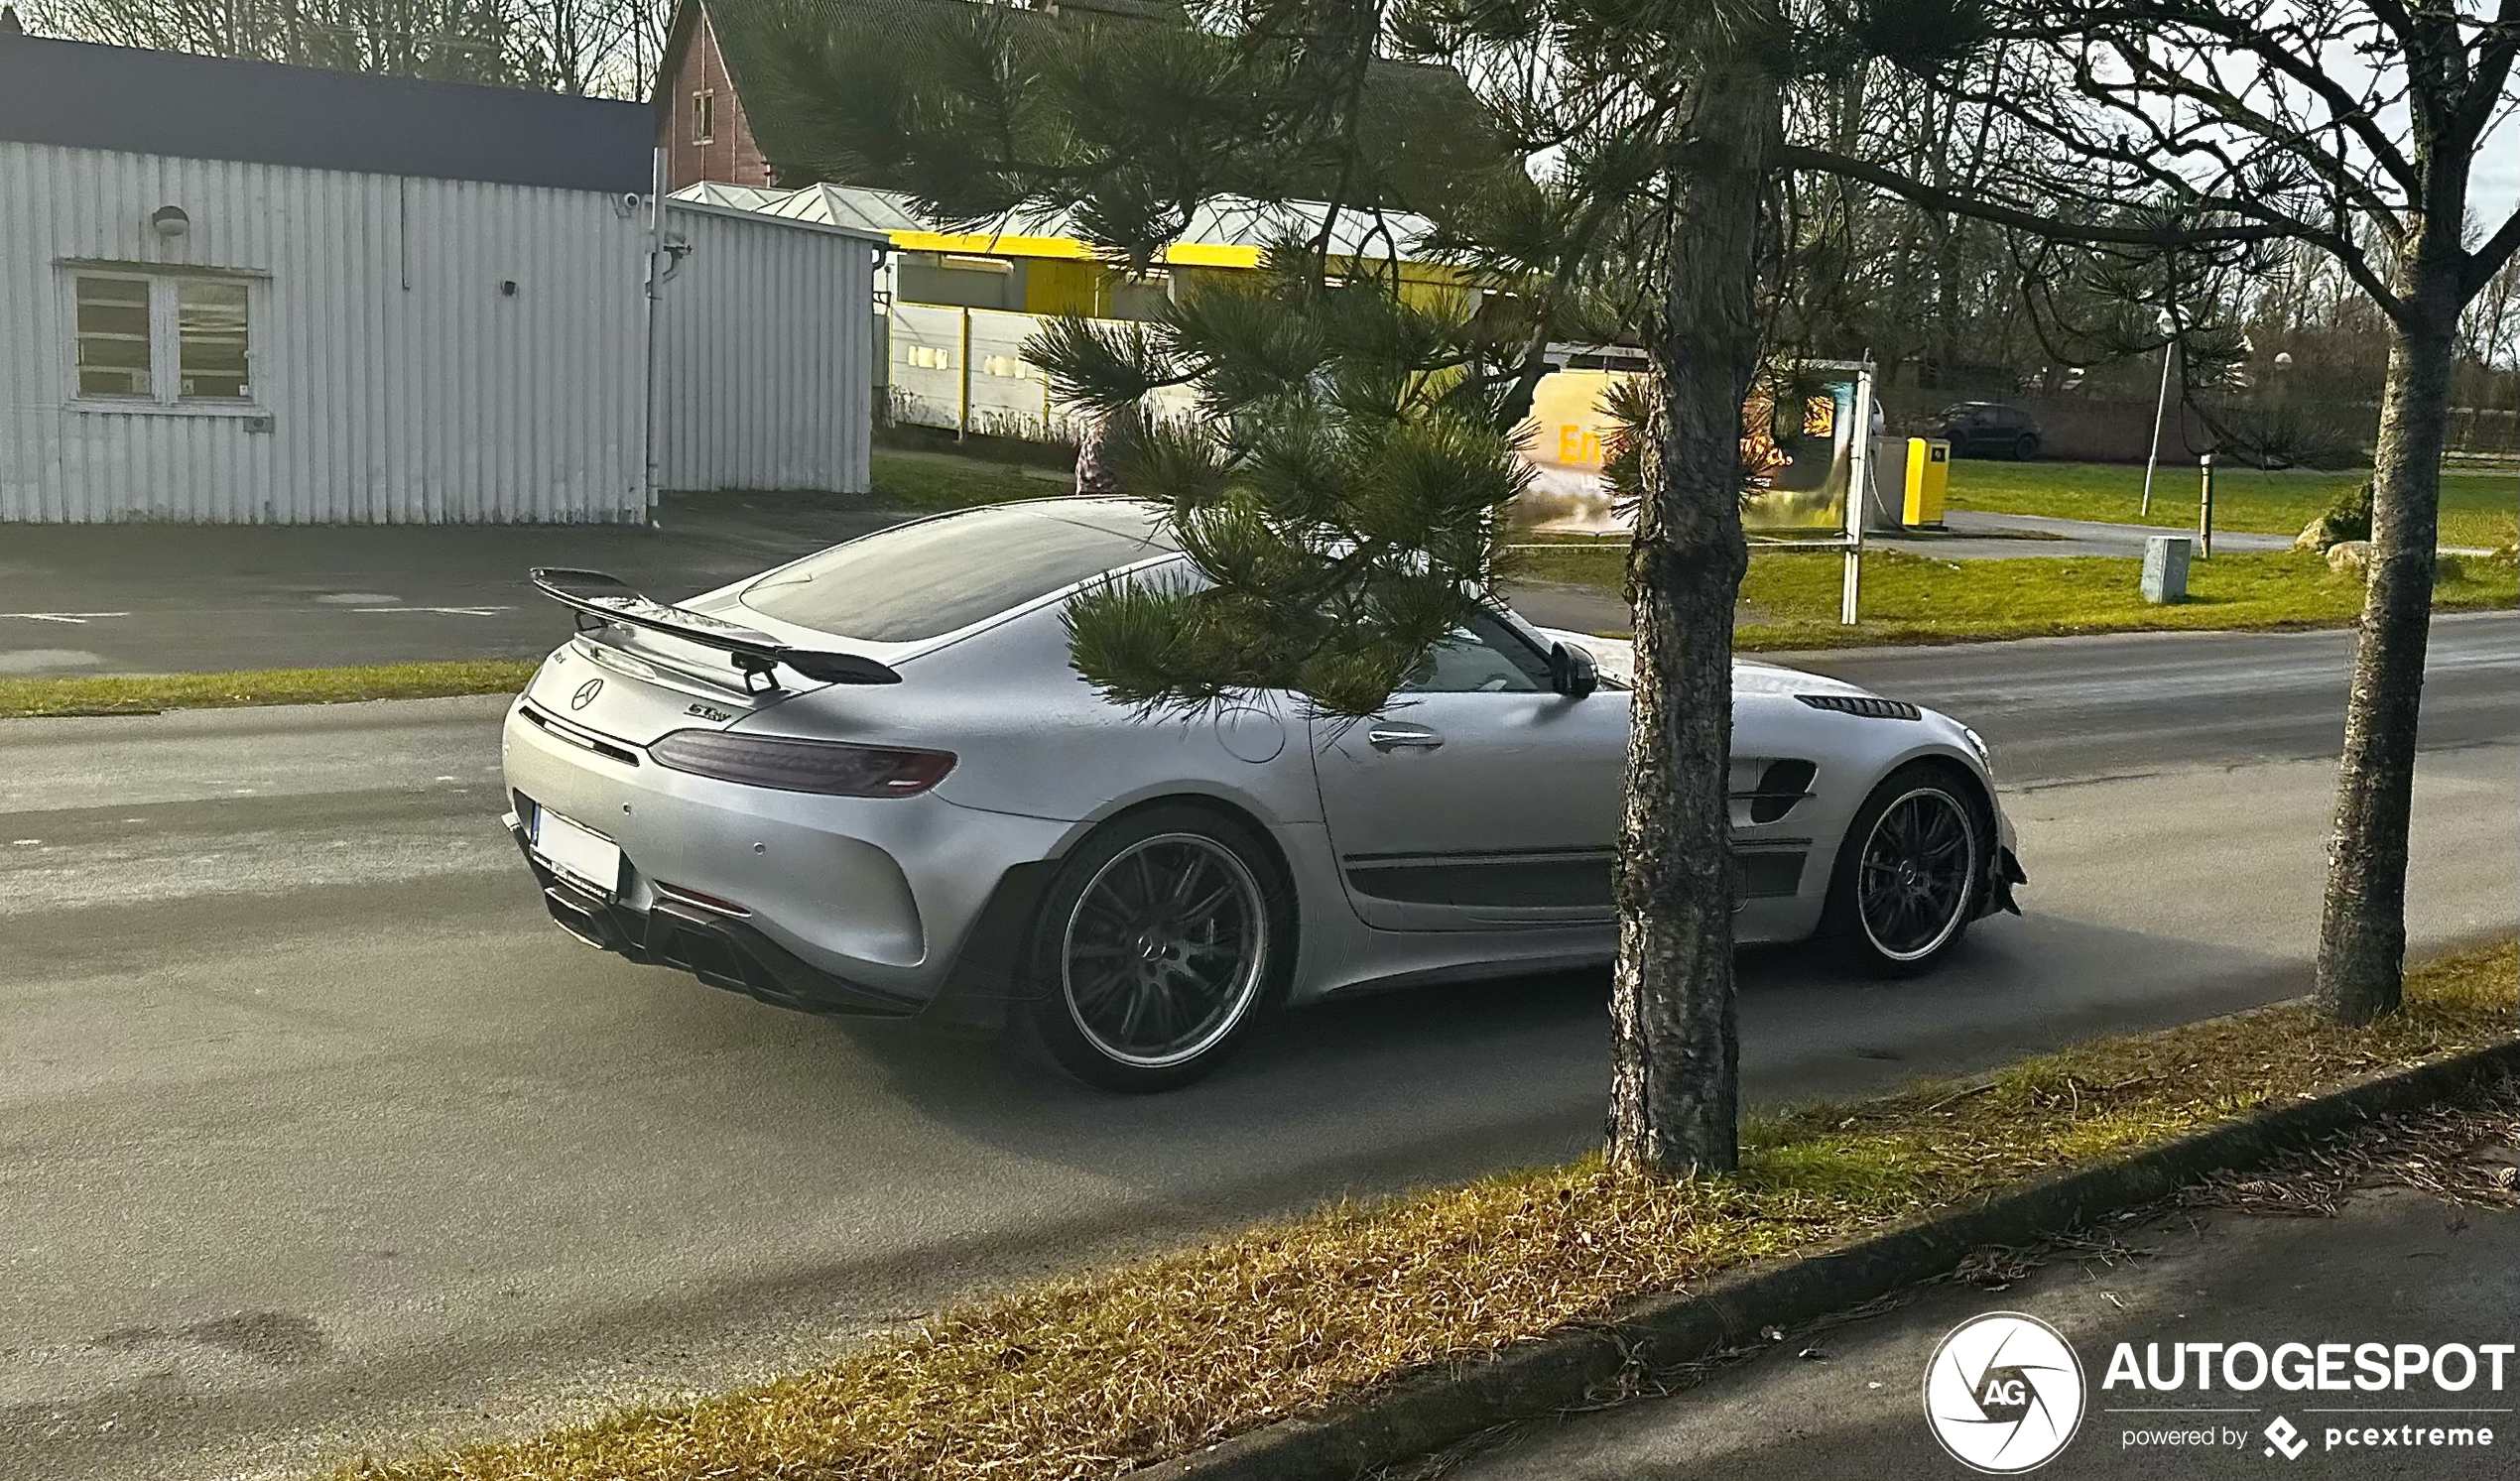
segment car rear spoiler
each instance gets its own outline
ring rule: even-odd
[[[643,628],[726,653],[745,677],[745,688],[766,691],[780,688],[775,672],[781,665],[808,679],[836,683],[877,684],[901,682],[899,672],[863,655],[794,648],[767,634],[700,613],[655,601],[607,573],[576,569],[536,567],[529,570],[533,585],[546,595],[600,624],[617,623]],[[590,630],[581,617],[580,631]]]

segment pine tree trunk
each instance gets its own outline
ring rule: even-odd
[[[1737,1164],[1737,1052],[1733,991],[1733,894],[1727,806],[1733,609],[1747,562],[1739,511],[1741,411],[1761,350],[1756,296],[1769,159],[1782,127],[1776,80],[1746,59],[1711,69],[1700,83],[1679,165],[1660,322],[1651,344],[1660,391],[1642,450],[1643,500],[1627,575],[1635,616],[1636,682],[1615,891],[1621,938],[1613,985],[1613,1075],[1607,1146],[1612,1166],[1654,1173],[1730,1170]]]
[[[2457,261],[2440,262],[2421,240],[2410,245],[2404,293],[2408,320],[2393,329],[2375,463],[2370,575],[2352,667],[2317,969],[2317,997],[2326,1016],[2340,1024],[2363,1024],[2394,1011],[2401,1001],[2412,781],[2436,565],[2440,477],[2457,319]]]

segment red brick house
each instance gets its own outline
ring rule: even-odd
[[[999,5],[1021,27],[1187,25],[1183,0],[679,0],[654,101],[658,145],[665,150],[669,192],[706,181],[749,186],[816,185],[826,181],[781,178],[777,162],[798,153],[800,123],[776,102],[764,80],[772,74],[783,28],[792,23],[800,3],[810,3],[855,35],[892,39],[923,35],[943,15],[971,4]],[[1388,204],[1406,207],[1407,182],[1492,165],[1502,156],[1464,82],[1449,68],[1379,63],[1369,93],[1369,111],[1384,169],[1399,188]],[[876,181],[829,181],[839,185],[879,185]]]
[[[781,181],[772,162],[784,137],[782,117],[761,115],[765,90],[759,86],[778,28],[795,14],[789,0],[681,0],[668,36],[655,105],[659,146],[666,150],[669,192],[705,181],[756,186],[817,184],[810,180]],[[941,7],[994,3],[1056,25],[1064,12],[1082,17],[1176,25],[1185,21],[1178,0],[821,0],[831,22],[894,35],[914,34],[933,22]]]
[[[774,183],[724,56],[715,26],[702,0],[682,0],[671,27],[656,98],[657,143],[666,153],[667,189],[671,192],[704,181],[766,186]]]

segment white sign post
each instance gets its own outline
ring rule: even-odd
[[[1869,363],[1855,366],[1856,380],[1849,452],[1850,462],[1845,523],[1840,621],[1843,626],[1857,625],[1859,610],[1860,564],[1866,500],[1871,495],[1871,424],[1874,389],[1874,369]]]

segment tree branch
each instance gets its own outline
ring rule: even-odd
[[[1771,157],[1778,168],[1818,171],[1842,176],[1900,195],[1928,208],[1983,220],[2051,240],[2092,244],[2134,245],[2170,248],[2284,240],[2299,234],[2282,226],[2262,223],[2187,229],[2127,227],[2074,222],[1937,187],[1869,162],[1806,146],[1780,145]]]
[[[2333,124],[2354,134],[2375,161],[2408,193],[2420,192],[2422,179],[2413,162],[2379,126],[2372,100],[2355,98],[2322,69],[2315,52],[2285,48],[2281,35],[2205,8],[2128,9],[2123,18],[2140,25],[2189,26],[2253,55],[2259,62],[2315,94],[2328,109]],[[2140,55],[2134,49],[2112,42],[2121,56]]]
[[[2520,207],[2515,207],[2492,236],[2471,253],[2460,284],[2462,304],[2472,299],[2520,249]]]

